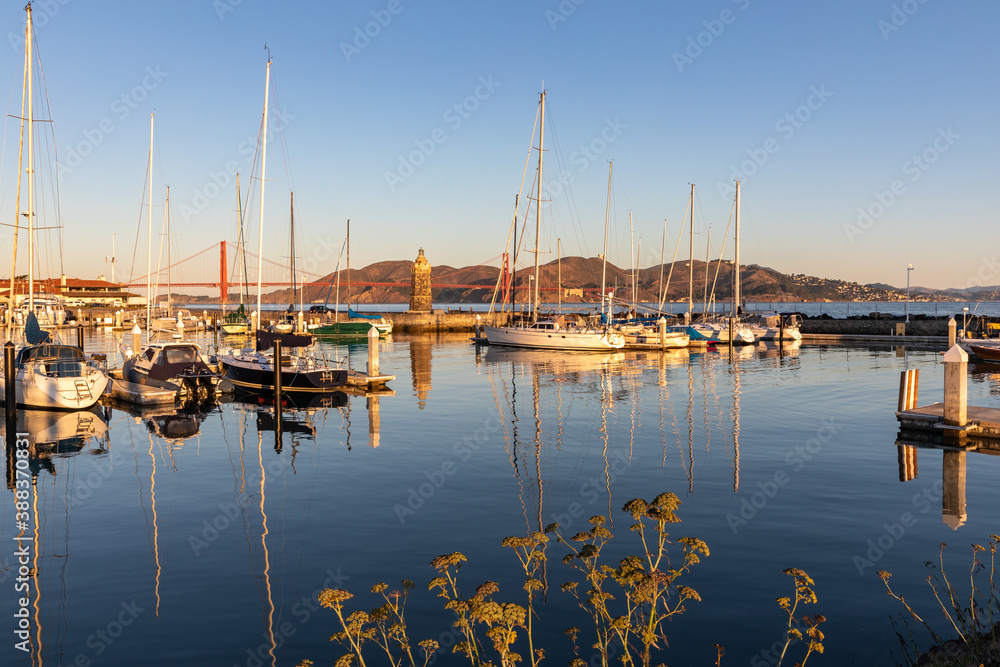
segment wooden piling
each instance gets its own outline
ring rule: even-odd
[[[949,319],[947,326],[948,326],[948,349],[951,349],[956,343],[957,336],[956,331],[957,324],[953,316],[952,318]]]
[[[379,368],[379,335],[377,327],[373,326],[369,329],[368,336],[368,362],[367,375],[371,377],[380,375]]]
[[[945,371],[944,414],[945,425],[964,427],[967,423],[967,378],[968,354],[956,344],[944,354]]]
[[[917,403],[919,376],[919,369],[909,369],[901,372],[898,411],[903,412],[915,408]]]
[[[8,434],[15,430],[16,412],[15,367],[15,344],[11,341],[4,343],[4,366],[5,388],[5,410],[6,426]]]
[[[141,336],[142,336],[140,327],[136,324],[133,328],[131,333],[132,337],[132,351],[134,356],[138,356],[141,352]]]

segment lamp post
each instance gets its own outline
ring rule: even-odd
[[[905,320],[908,324],[909,320],[908,306],[910,291],[910,273],[914,268],[912,264],[908,264],[907,269],[907,289],[906,312],[906,316]]]
[[[967,318],[967,314],[969,310],[969,307],[963,307],[963,320],[962,339],[967,338],[966,329],[967,324],[966,322]]]

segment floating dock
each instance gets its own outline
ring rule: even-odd
[[[150,386],[138,384],[115,378],[111,378],[111,385],[109,391],[105,393],[103,398],[109,398],[114,401],[129,403],[133,405],[146,406],[172,404],[177,401],[177,392]]]

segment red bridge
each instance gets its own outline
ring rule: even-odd
[[[230,287],[239,287],[240,283],[231,277],[239,274],[235,262],[235,247],[230,254],[230,246],[236,245],[228,241],[222,241],[217,245],[213,245],[156,273],[144,275],[124,283],[127,287],[134,289],[144,289],[151,284],[155,286],[166,285],[165,275],[171,275],[170,287],[187,287],[218,288],[221,302],[227,303]],[[262,287],[292,287],[290,266],[264,258],[262,262]],[[484,272],[483,283],[469,284],[447,282],[448,278],[459,272],[455,271],[451,274],[439,275],[432,282],[432,288],[481,289],[492,289],[496,280],[495,274]],[[308,260],[299,263],[296,270],[306,287],[332,287],[335,283],[336,273],[319,274],[301,268],[302,264],[308,264]],[[410,282],[373,282],[352,280],[352,286],[369,287],[393,287],[410,289]],[[508,263],[505,257],[497,256],[480,264],[487,265],[502,259],[502,269],[507,277],[505,283],[509,289]],[[251,271],[256,269],[257,255],[247,250],[247,266]],[[542,291],[557,291],[557,287],[542,287]],[[585,292],[600,292],[598,288],[585,288]],[[256,285],[256,280],[247,280],[248,284]],[[326,281],[328,275],[333,276]]]

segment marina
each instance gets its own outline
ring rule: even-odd
[[[499,583],[502,600],[522,601],[515,564],[499,540],[557,522],[570,534],[593,514],[607,514],[621,549],[633,548],[621,506],[630,499],[674,491],[682,502],[672,534],[699,536],[712,551],[686,578],[701,597],[666,626],[668,664],[702,664],[720,642],[735,665],[763,656],[783,634],[776,597],[790,593],[783,568],[800,567],[816,580],[816,613],[825,614],[826,653],[810,658],[819,664],[884,663],[895,639],[889,617],[900,612],[874,572],[887,569],[909,602],[925,596],[923,561],[935,559],[939,542],[955,542],[953,558],[966,561],[963,544],[984,541],[992,529],[999,457],[956,458],[951,449],[915,441],[894,419],[900,372],[919,367],[922,403],[939,401],[944,376],[941,347],[815,343],[577,353],[470,345],[467,334],[397,335],[382,341],[379,366],[393,372],[392,393],[322,394],[313,402],[284,401],[279,413],[267,398],[235,394],[200,408],[112,403],[78,414],[19,411],[16,431],[31,433],[32,525],[39,551],[33,569],[32,652],[11,664],[41,664],[83,656],[95,662],[175,665],[190,650],[208,664],[294,664],[303,659],[332,662],[342,651],[328,640],[337,618],[314,602],[322,588],[348,588],[366,609],[368,589],[378,581],[414,580],[408,619],[412,638],[448,642],[451,620],[433,595],[423,590],[434,571],[426,565],[438,554],[461,550],[470,560],[461,575],[469,588],[488,578]],[[552,658],[569,652],[563,628],[580,613],[559,586],[566,578],[560,546],[551,545],[548,591],[534,632]],[[1000,367],[974,363],[969,372],[968,404],[999,409]],[[367,369],[369,347],[319,342],[326,354],[346,356],[351,368]],[[112,644],[95,639],[124,609],[136,614]],[[16,535],[12,493],[3,494],[0,540]],[[87,353],[115,347],[112,331],[87,331]],[[15,564],[7,553],[0,578],[12,584]],[[899,536],[893,527],[906,512],[917,520]],[[210,334],[198,331],[190,341],[208,347]],[[15,600],[6,595],[0,611],[14,613]],[[213,622],[190,608],[212,609]],[[438,664],[461,664],[442,652]]]
[[[646,3],[635,13],[612,3],[431,3],[304,3],[291,14],[263,2],[87,4],[31,1],[6,8],[8,105],[1,173],[4,265],[0,280],[4,486],[0,497],[0,612],[8,641],[0,652],[2,666],[490,666],[1000,664],[997,509],[1000,501],[1000,261],[989,253],[993,89],[974,80],[994,55],[990,3],[773,7],[737,0],[720,9],[689,3]],[[626,34],[626,49],[595,49]]]

